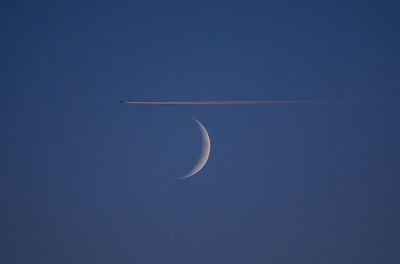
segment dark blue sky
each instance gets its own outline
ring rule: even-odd
[[[196,1],[3,1],[0,5],[0,121],[0,206],[0,263],[264,263],[400,263],[399,164],[400,35],[399,5],[397,1],[320,1],[306,3],[297,1]],[[348,100],[352,103],[313,105],[152,106],[119,104],[119,99],[137,101],[183,100],[267,100],[271,99]],[[201,147],[201,135],[192,117],[199,119],[208,130],[212,145],[210,159],[202,171],[187,180],[176,180],[188,172],[196,161]]]

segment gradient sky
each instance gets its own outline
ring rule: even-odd
[[[0,137],[0,263],[69,263],[174,263],[256,263],[293,264],[400,263],[399,193],[400,157],[399,145],[400,24],[399,1],[209,1],[39,1],[2,1],[0,5],[0,118],[1,122]],[[120,104],[118,100],[141,101],[301,100],[347,100],[353,103],[273,105],[142,105]],[[202,122],[210,135],[212,148],[209,160],[202,171],[187,180],[176,180],[189,172],[196,162],[201,146],[201,134],[192,116]]]

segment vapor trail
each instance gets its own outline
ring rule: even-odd
[[[162,102],[154,101],[121,101],[121,103],[132,104],[158,105],[233,105],[256,104],[317,104],[338,103],[344,101],[322,100],[240,100],[238,101],[166,101]]]

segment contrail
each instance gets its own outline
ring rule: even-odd
[[[237,105],[254,104],[252,105],[259,104],[319,104],[336,103],[340,103],[345,101],[337,100],[239,100],[237,101],[163,101],[165,102],[157,101],[120,101],[121,103],[130,104],[158,105]]]

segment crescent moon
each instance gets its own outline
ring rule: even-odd
[[[183,176],[178,179],[183,179],[188,178],[194,175],[202,169],[205,165],[209,157],[210,153],[211,144],[210,143],[210,139],[206,129],[205,128],[202,124],[201,122],[196,119],[194,119],[198,125],[201,131],[202,135],[202,151],[199,160],[190,172],[184,176]]]

